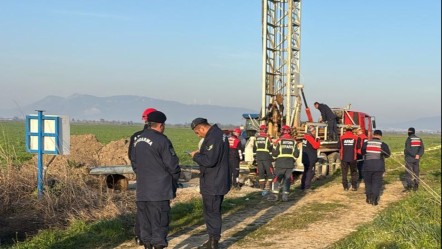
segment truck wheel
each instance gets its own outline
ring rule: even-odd
[[[339,153],[337,152],[332,152],[327,156],[328,158],[329,163],[330,167],[330,171],[329,174],[332,175],[334,174],[339,167],[340,169],[340,164]]]
[[[329,174],[329,161],[327,156],[323,153],[321,153],[316,164],[316,172],[318,176],[318,178],[322,179],[323,178]]]

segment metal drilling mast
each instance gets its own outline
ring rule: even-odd
[[[288,125],[292,127],[300,127],[300,120],[301,100],[299,86],[300,84],[300,52],[301,30],[301,0],[262,0],[262,36],[263,42],[262,95],[262,101],[261,118],[269,120],[272,113],[271,106],[276,107],[280,115],[274,115],[274,119],[278,119],[277,123],[273,122],[276,127],[284,125]]]

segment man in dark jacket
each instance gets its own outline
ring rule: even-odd
[[[419,137],[415,135],[415,130],[412,126],[408,130],[408,138],[406,139],[404,152],[406,165],[406,176],[407,184],[406,189],[407,191],[412,189],[415,191],[417,191],[419,183],[419,164],[420,160],[424,153],[424,145],[423,140]]]
[[[137,199],[137,214],[140,225],[140,233],[141,239],[146,249],[161,249],[168,246],[167,237],[170,220],[170,200],[176,197],[177,184],[181,171],[178,158],[169,139],[163,134],[165,127],[166,116],[162,112],[154,111],[148,115],[149,128],[145,130],[135,139],[133,148],[131,152],[132,165],[133,169],[137,176],[136,201]]]
[[[341,136],[339,141],[337,145],[338,145],[341,163],[342,179],[343,188],[347,191],[349,187],[347,179],[348,171],[350,170],[351,179],[352,191],[356,191],[357,189],[358,178],[357,163],[357,151],[358,147],[357,144],[358,138],[353,132],[351,126],[347,126],[345,133]]]
[[[314,104],[315,108],[319,110],[321,114],[321,117],[322,121],[327,123],[328,135],[328,139],[326,140],[337,140],[338,138],[337,117],[328,105],[321,103],[315,102]]]
[[[376,129],[373,133],[373,138],[365,142],[361,148],[361,152],[364,157],[364,164],[363,168],[364,176],[364,180],[366,192],[366,203],[374,205],[378,205],[381,190],[383,182],[383,175],[385,171],[385,163],[384,158],[389,158],[391,153],[388,145],[381,141],[382,135],[382,131]]]
[[[142,115],[142,119],[145,123],[143,129],[134,133],[130,138],[130,140],[128,150],[128,157],[131,161],[131,165],[133,165],[134,158],[132,158],[132,151],[134,147],[134,143],[136,139],[140,136],[143,131],[149,128],[148,118],[147,118],[150,113],[156,111],[158,111],[154,108],[148,108],[143,111]],[[135,216],[135,223],[134,227],[135,239],[136,244],[141,245],[142,245],[142,242],[140,238],[140,233],[139,222],[137,216]]]
[[[203,206],[203,213],[209,238],[210,239],[197,248],[202,249],[218,249],[218,245],[221,235],[222,220],[221,213],[221,207],[224,197],[229,191],[231,187],[231,174],[229,164],[229,144],[227,135],[216,125],[210,125],[206,118],[195,118],[191,124],[191,128],[197,136],[204,139],[199,150],[194,151],[190,153],[193,159],[200,167],[200,193],[202,194]]]
[[[319,137],[316,137],[316,130],[314,126],[308,127],[308,132],[304,135],[302,143],[302,162],[304,167],[304,171],[302,175],[301,182],[301,189],[307,192],[311,191],[311,182],[315,172],[315,165],[317,161],[317,151],[320,146],[320,141]]]

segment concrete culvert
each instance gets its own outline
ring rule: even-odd
[[[108,188],[111,189],[123,191],[128,189],[128,180],[125,176],[117,174],[112,174],[114,175],[110,175],[106,176],[106,183]]]

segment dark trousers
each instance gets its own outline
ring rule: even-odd
[[[332,119],[334,120],[327,120],[328,132],[329,140],[334,140],[338,139],[338,132],[337,123],[336,119]]]
[[[364,165],[363,156],[361,154],[357,154],[357,164],[358,174],[359,180],[362,180],[363,178],[363,163]]]
[[[138,215],[137,213],[135,216],[135,218],[134,233],[136,237],[140,238],[141,237],[140,232],[140,225]],[[138,211],[137,212],[138,214]]]
[[[348,189],[348,181],[347,179],[348,171],[350,168],[351,180],[351,185],[353,188],[357,188],[358,174],[356,161],[347,162],[341,161],[342,181],[343,187],[346,189]]]
[[[257,165],[259,178],[260,180],[273,179],[273,173],[271,169],[272,167],[272,162],[269,160],[257,160]]]
[[[231,170],[232,186],[236,186],[238,185],[237,178],[239,177],[239,173],[240,167],[239,169],[240,162],[239,158],[234,157],[230,157],[229,160],[230,168]]]
[[[293,178],[292,177],[292,173],[293,169],[277,168],[275,168],[275,174],[273,182],[273,188],[272,192],[276,194],[278,194],[281,186],[282,185],[283,194],[284,193],[289,193],[290,189],[291,182]]]
[[[221,214],[221,207],[224,197],[223,195],[202,195],[203,205],[203,214],[206,225],[207,233],[216,240],[220,240],[221,236],[222,219]]]
[[[365,191],[367,196],[370,196],[375,200],[379,198],[382,187],[383,181],[383,171],[364,171],[364,175]]]
[[[419,184],[419,160],[415,160],[417,161],[411,162],[406,161],[406,167],[408,170],[406,171],[406,175],[407,187],[414,187],[414,186]],[[412,173],[409,172],[411,171]]]
[[[273,180],[274,176],[272,168],[272,162],[269,160],[257,160],[257,167],[259,178],[259,185],[262,190],[264,190],[266,187],[267,182],[268,183],[268,187],[267,188],[270,188],[271,183]]]
[[[170,214],[170,203],[169,199],[164,201],[137,201],[137,213],[139,225],[140,233],[140,238],[142,242],[146,245],[163,246],[168,247],[167,236],[169,230]]]
[[[313,178],[315,171],[315,162],[309,162],[311,161],[307,158],[303,158],[304,171],[302,175],[301,182],[301,189],[310,189],[311,187],[311,182]]]

